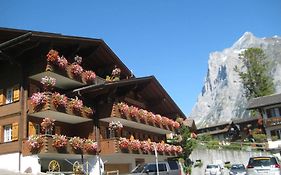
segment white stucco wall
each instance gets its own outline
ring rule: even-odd
[[[41,168],[40,169],[40,165],[38,162],[37,156],[29,156],[23,157],[18,153],[9,153],[11,154],[6,154],[0,155],[0,169],[7,170],[14,172],[24,172],[28,168],[30,167],[32,171],[33,174],[36,174],[40,172]]]

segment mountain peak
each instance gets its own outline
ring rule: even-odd
[[[234,49],[242,49],[246,48],[253,43],[255,43],[257,39],[253,34],[254,33],[249,32],[245,32],[242,37],[238,38],[240,39],[234,43],[232,47]]]

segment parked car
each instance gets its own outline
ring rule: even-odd
[[[163,162],[158,162],[158,165],[159,175],[182,175],[182,172],[181,167],[177,161],[161,161]],[[130,173],[133,175],[156,175],[157,171],[157,168],[156,163],[144,163],[146,164],[139,165]]]
[[[205,175],[222,175],[222,169],[220,165],[218,164],[208,164],[206,167],[205,171]]]
[[[277,158],[272,156],[260,156],[258,157],[251,157],[249,160],[247,167],[247,174],[250,175],[281,175],[281,170],[280,165]]]
[[[246,169],[244,165],[242,164],[232,164],[230,168],[229,175],[246,175]]]

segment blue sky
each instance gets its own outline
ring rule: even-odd
[[[203,0],[118,0],[104,0],[100,1],[92,0],[83,0],[79,1],[69,0],[28,1],[2,0],[0,8],[0,27],[34,30],[103,39],[137,77],[155,75],[162,85],[187,116],[191,111],[202,88],[207,71],[208,58],[211,51],[220,51],[229,47],[248,30],[258,37],[269,37],[275,35],[281,36],[281,0],[275,0]]]

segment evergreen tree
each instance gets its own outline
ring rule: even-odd
[[[261,48],[249,48],[241,53],[240,55],[239,53],[239,59],[241,59],[244,64],[240,71],[236,65],[234,71],[238,72],[241,79],[246,92],[245,93],[247,99],[268,95],[273,94],[275,90],[274,88],[273,79],[270,77],[269,72],[269,62],[267,62],[265,53],[264,52]]]

